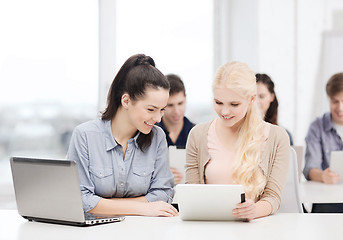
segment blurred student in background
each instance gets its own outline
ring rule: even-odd
[[[174,74],[169,74],[165,76],[169,82],[170,86],[168,103],[161,122],[157,124],[163,129],[166,135],[168,146],[172,145],[184,147],[186,146],[186,143],[189,132],[194,125],[185,115],[186,107],[186,93],[184,85],[180,77]]]
[[[262,74],[258,73],[256,74],[257,90],[257,96],[258,102],[260,109],[264,115],[264,121],[271,123],[271,124],[278,125],[278,101],[275,92],[274,87],[274,83],[271,79],[267,74]],[[293,139],[291,133],[286,129],[285,129],[289,136],[290,140],[290,145],[293,145]]]
[[[239,218],[252,219],[274,214],[280,207],[282,190],[287,177],[290,153],[289,137],[283,128],[263,121],[256,102],[257,88],[255,74],[245,63],[237,62],[230,62],[220,67],[213,82],[214,108],[219,117],[212,121],[196,125],[191,131],[187,143],[186,183],[193,184],[241,184],[245,187],[246,202],[238,204],[232,214]]]
[[[165,77],[155,66],[154,60],[150,57],[143,54],[137,54],[129,58],[120,69],[112,82],[108,95],[107,106],[100,119],[87,122],[76,127],[73,133],[68,151],[67,158],[76,161],[79,172],[82,198],[84,211],[97,214],[163,216],[178,216],[177,210],[171,205],[167,203],[172,201],[174,183],[172,174],[169,168],[167,143],[164,132],[154,124],[160,121],[167,104],[169,96],[169,83]]]
[[[323,116],[319,117],[311,123],[306,138],[305,166],[303,172],[306,179],[316,181],[322,182],[326,184],[336,184],[343,176],[339,176],[337,173],[330,171],[330,155],[332,151],[343,151],[343,141],[342,143],[343,135],[343,72],[333,75],[328,81],[326,85],[326,92],[329,99],[330,112],[325,112]],[[312,212],[322,213],[326,212],[330,213],[343,213],[343,203],[338,203],[334,204],[313,204]]]
[[[165,76],[169,82],[170,86],[168,103],[163,116],[161,122],[156,124],[162,128],[166,135],[168,146],[174,145],[178,147],[185,147],[187,139],[189,132],[194,125],[185,115],[186,107],[186,93],[183,81],[181,79],[178,75],[173,74],[169,74]],[[180,183],[184,177],[184,174],[179,172],[176,168],[171,168],[171,170],[174,175],[175,184]]]

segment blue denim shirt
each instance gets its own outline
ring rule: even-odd
[[[314,122],[312,122],[309,128],[307,135],[305,139],[306,143],[305,162],[305,166],[303,172],[306,179],[309,180],[309,171],[313,168],[317,168],[323,170],[329,167],[330,161],[330,157],[331,151],[343,150],[343,144],[342,140],[336,131],[333,124],[330,112],[326,112],[321,118],[317,118]]]
[[[173,188],[174,184],[174,178],[169,168],[168,155],[168,150],[164,132],[161,128],[154,126],[152,130],[153,137],[151,145],[143,153],[140,149],[136,141],[140,133],[128,141],[124,160],[122,146],[116,142],[112,134],[111,127],[111,121],[105,121],[98,119],[81,124],[75,128],[71,140],[67,156],[68,159],[76,161],[78,167],[81,192],[84,210],[87,212],[95,207],[101,197],[106,198],[126,198],[144,196],[149,201],[160,201],[171,202],[174,192]]]
[[[185,147],[187,141],[188,135],[190,131],[194,126],[194,124],[185,117],[184,118],[184,122],[183,127],[175,143],[173,143],[173,142],[169,136],[169,132],[166,127],[163,123],[163,118],[162,121],[156,124],[156,125],[160,126],[163,130],[165,132],[168,145],[168,147],[171,145],[179,146],[181,147]]]

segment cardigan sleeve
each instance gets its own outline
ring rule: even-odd
[[[198,125],[194,127],[193,127],[188,136],[188,138],[186,146],[186,176],[185,183],[188,184],[200,184],[201,182],[200,176],[199,161],[199,142],[196,140],[199,140],[199,136],[197,136],[199,132],[199,125]]]
[[[268,146],[272,148],[269,155],[269,161],[267,181],[264,191],[261,196],[260,200],[264,200],[269,202],[272,206],[272,214],[276,212],[279,209],[281,201],[282,191],[286,181],[288,173],[290,156],[290,145],[289,138],[286,132],[283,128],[277,126],[273,126],[277,129],[276,134],[273,136],[274,140],[272,144]]]

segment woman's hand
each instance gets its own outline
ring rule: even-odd
[[[171,205],[165,202],[161,201],[156,201],[158,202],[150,202],[144,203],[142,215],[147,216],[155,217],[158,216],[171,217],[176,216],[178,215],[178,211]]]
[[[330,168],[325,169],[322,173],[322,181],[327,184],[335,184],[339,181],[340,177],[337,173],[331,171]]]
[[[178,184],[182,181],[183,177],[184,177],[182,173],[181,173],[175,168],[170,168],[170,169],[174,176],[174,179],[175,185]]]
[[[257,217],[257,211],[256,204],[253,200],[249,199],[246,200],[248,201],[241,203],[237,204],[237,207],[232,211],[232,215],[238,218],[247,219],[250,221],[251,220]]]

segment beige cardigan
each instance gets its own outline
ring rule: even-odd
[[[279,208],[281,201],[281,193],[286,181],[288,171],[290,154],[290,143],[288,135],[284,129],[278,126],[270,124],[270,132],[266,143],[265,150],[262,154],[262,160],[259,165],[267,179],[266,185],[263,193],[257,199],[268,201],[272,206],[272,213],[275,213]],[[210,158],[207,145],[207,138],[208,132],[211,122],[199,124],[192,128],[189,134],[186,147],[187,151],[186,172],[186,183],[191,184],[204,184],[204,174],[205,166],[208,162]]]

